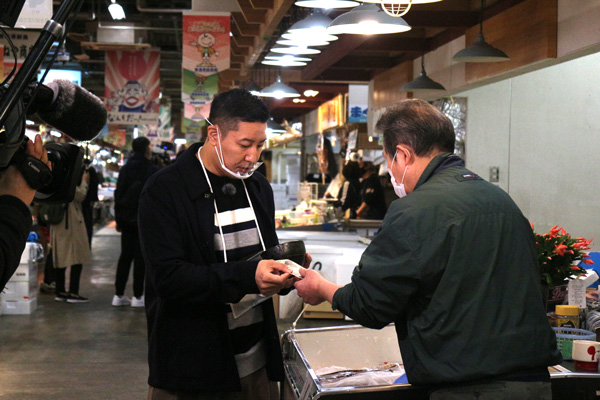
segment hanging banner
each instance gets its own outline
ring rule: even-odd
[[[15,24],[15,28],[20,28],[39,29],[43,28],[46,22],[52,18],[52,0],[26,0],[17,20]],[[2,0],[6,2],[11,0]]]
[[[217,77],[216,73],[230,68],[230,13],[210,13],[184,12],[183,16],[182,59],[183,72],[182,77],[182,101],[198,105],[210,102],[218,90]]]
[[[105,57],[106,61],[105,76],[105,95],[108,113],[108,124],[135,125],[157,125],[158,121],[160,86],[160,51],[107,51]]]
[[[349,85],[348,98],[348,123],[367,123],[368,105],[368,85],[358,85],[353,84]]]
[[[210,103],[202,105],[196,105],[188,103],[184,103],[184,106],[182,118],[182,132],[186,134],[186,138],[190,144],[201,139],[202,129],[206,124],[204,116],[208,117],[210,110]]]
[[[14,73],[19,69],[28,55],[39,36],[39,31],[28,31],[13,29],[5,29],[8,39],[0,30],[0,42],[4,47],[4,74],[2,78],[6,77],[12,70],[15,64],[15,56],[9,43],[8,38],[11,40],[16,50],[17,64],[17,68]]]
[[[0,44],[0,78],[3,78],[4,76],[4,46]]]
[[[140,127],[140,134],[148,138],[153,146],[160,146],[162,142],[173,142],[173,129],[171,126],[171,105],[170,104],[160,105],[159,112],[158,124],[154,125],[145,125]]]

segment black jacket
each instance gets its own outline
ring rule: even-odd
[[[31,214],[27,206],[19,199],[13,196],[4,195],[0,197],[0,288],[4,288],[5,284],[11,277],[19,265],[21,256],[24,250],[27,238],[32,226],[32,221]]]
[[[219,391],[241,391],[239,378],[229,333],[226,303],[236,303],[247,293],[260,293],[254,280],[258,261],[246,261],[217,263],[213,241],[214,211],[213,198],[196,154],[200,144],[194,144],[172,164],[153,175],[148,181],[141,195],[139,214],[139,227],[142,250],[146,263],[146,307],[149,342],[149,384],[154,387],[186,392]],[[274,223],[274,205],[272,189],[265,177],[256,173],[245,181],[267,248],[278,244]],[[272,300],[262,302],[265,324],[268,334],[266,341],[268,356],[267,370],[270,380],[283,380],[283,366]]]
[[[457,164],[457,157],[446,154],[435,157],[426,168],[412,193],[393,202],[384,218],[381,229],[363,254],[358,266],[353,272],[352,283],[338,290],[333,297],[333,306],[364,326],[378,329],[394,321],[408,380],[412,384],[428,385],[466,382],[475,380],[522,377],[532,372],[547,376],[547,366],[562,362],[555,335],[548,323],[543,305],[534,236],[529,223],[507,193]]]
[[[134,154],[120,170],[116,188],[114,195],[115,201],[115,219],[118,226],[135,226],[137,219],[139,198],[143,187],[149,177],[158,170],[158,167],[149,160],[140,154]]]

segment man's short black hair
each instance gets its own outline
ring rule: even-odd
[[[140,154],[144,155],[146,152],[150,144],[150,140],[147,137],[141,136],[132,141],[132,149],[135,154]]]
[[[236,88],[216,95],[211,104],[210,114],[208,119],[213,125],[218,125],[222,133],[225,134],[230,130],[237,130],[239,122],[255,122],[266,123],[269,118],[269,112],[267,106],[259,97],[252,94],[246,89]]]
[[[376,124],[376,131],[383,133],[384,149],[388,155],[393,156],[396,150],[396,145],[401,144],[410,146],[418,156],[425,156],[437,151],[454,153],[455,135],[452,122],[442,112],[432,105],[421,99],[405,99],[386,111]]]

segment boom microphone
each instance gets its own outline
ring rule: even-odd
[[[67,80],[55,80],[46,85],[38,84],[37,92],[30,111],[34,112],[45,122],[77,140],[86,141],[94,139],[106,124],[107,120],[107,110],[103,102],[96,96],[85,89]]]

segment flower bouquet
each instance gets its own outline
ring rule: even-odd
[[[583,267],[576,265],[576,261],[580,260],[587,265],[594,263],[584,251],[590,249],[589,245],[594,239],[588,240],[582,237],[573,238],[561,227],[555,225],[548,233],[540,234],[534,232],[535,237],[542,284],[552,287],[566,284],[568,280],[573,279],[581,275],[585,275],[586,271]]]

